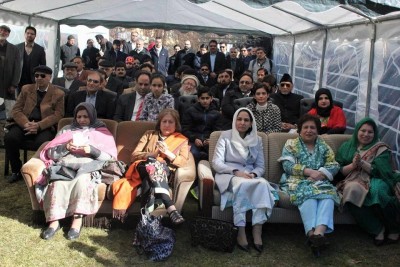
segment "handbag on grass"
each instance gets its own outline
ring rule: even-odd
[[[133,244],[137,249],[138,254],[145,254],[150,260],[155,261],[162,261],[167,259],[172,253],[174,245],[176,240],[175,236],[175,232],[171,229],[163,226],[161,223],[162,216],[157,216],[150,215],[146,209],[142,207],[141,212],[142,219],[138,224],[135,231]]]
[[[233,223],[221,220],[214,219],[205,217],[197,217],[190,223],[191,241],[192,246],[200,245],[206,248],[219,251],[226,252],[232,252],[236,244],[238,229]]]

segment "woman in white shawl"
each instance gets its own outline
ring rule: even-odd
[[[234,225],[239,228],[237,240],[239,248],[249,253],[249,247],[245,233],[246,217],[246,212],[252,209],[252,233],[254,241],[254,246],[257,251],[261,253],[263,249],[262,240],[262,225],[266,222],[272,211],[274,204],[274,196],[272,193],[273,189],[263,177],[265,170],[263,148],[261,139],[257,134],[257,128],[254,116],[250,110],[246,108],[239,108],[234,115],[232,125],[232,130],[224,131],[221,135],[217,143],[212,164],[216,172],[215,180],[221,194],[221,210],[231,206],[233,207],[234,219]]]

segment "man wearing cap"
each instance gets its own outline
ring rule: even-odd
[[[284,73],[280,81],[279,90],[278,92],[271,95],[272,102],[278,106],[281,112],[282,131],[287,132],[293,129],[297,129],[297,123],[300,117],[300,101],[304,96],[292,93],[293,87],[292,77],[288,73]]]
[[[19,88],[22,88],[23,85],[35,83],[35,80],[33,70],[36,66],[41,65],[46,65],[46,56],[44,48],[38,44],[34,42],[36,35],[36,29],[30,25],[25,28],[25,41],[17,45],[19,52],[21,64],[21,75],[19,83]]]
[[[45,142],[53,139],[56,133],[57,123],[64,115],[64,92],[60,89],[50,83],[52,71],[48,66],[40,65],[34,69],[35,84],[29,84],[22,87],[21,92],[11,112],[12,120],[7,126],[8,131],[5,136],[5,144],[6,154],[11,163],[12,175],[7,179],[11,183],[16,182],[22,178],[20,172],[22,165],[19,153],[19,149],[25,147],[31,150],[36,150]]]
[[[87,48],[84,49],[82,55],[82,57],[85,63],[85,66],[89,69],[96,69],[98,68],[98,64],[97,61],[100,56],[99,51],[100,51],[98,48],[94,47],[94,43],[93,39],[88,39],[87,42]]]
[[[67,106],[67,103],[69,95],[79,89],[79,87],[87,85],[85,83],[78,80],[77,79],[77,66],[78,65],[73,62],[69,62],[65,64],[64,63],[63,70],[64,74],[63,77],[58,78],[58,77],[54,78],[52,82],[53,85],[60,86],[63,91],[65,92],[65,106]]]
[[[126,72],[126,76],[133,78],[135,77],[135,74],[137,70],[138,65],[135,65],[135,61],[134,57],[130,56],[128,56],[125,60]]]
[[[168,50],[164,47],[162,45],[162,38],[160,37],[156,37],[155,39],[155,43],[154,47],[150,50],[150,54],[156,70],[165,76],[167,76],[167,72],[169,67],[169,59]]]
[[[175,93],[173,94],[174,100],[175,109],[178,110],[179,113],[182,119],[183,111],[184,113],[183,107],[180,103],[179,99],[181,95],[182,96],[196,95],[197,93],[197,89],[200,84],[199,80],[198,79],[195,75],[188,74],[184,75],[181,81],[181,86],[179,90]]]
[[[114,40],[113,43],[113,49],[109,51],[105,54],[106,59],[111,62],[111,64],[115,66],[116,62],[125,62],[125,60],[128,55],[120,50],[121,46],[121,41],[119,40]]]
[[[104,81],[103,76],[99,72],[95,71],[91,71],[88,76],[86,90],[80,90],[73,93],[69,96],[66,113],[66,117],[72,117],[75,107],[79,104],[83,102],[90,103],[94,106],[97,112],[97,117],[105,119],[112,119],[113,115],[114,115],[116,96],[115,94],[102,90],[102,85]]]
[[[79,47],[75,45],[75,38],[73,35],[69,35],[68,38],[67,43],[61,46],[61,49],[60,58],[62,62],[62,66],[66,63],[71,61],[75,56],[80,56],[80,51]]]
[[[20,64],[21,63],[18,48],[14,45],[8,42],[7,39],[11,31],[9,27],[5,25],[1,25],[0,28],[0,98],[4,98],[5,109],[6,113],[6,117],[9,118],[11,110],[15,102],[15,97],[16,89],[19,83],[21,69]]]

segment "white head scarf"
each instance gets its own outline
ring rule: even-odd
[[[248,157],[249,151],[249,147],[252,147],[257,146],[258,140],[256,121],[254,116],[250,109],[244,108],[239,108],[235,113],[233,117],[232,128],[232,139],[231,141],[234,146],[239,152],[241,156],[245,159]],[[243,139],[240,135],[237,129],[236,128],[236,120],[239,113],[244,110],[246,110],[251,115],[252,121],[251,131]]]

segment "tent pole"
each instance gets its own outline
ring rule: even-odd
[[[371,40],[370,52],[369,65],[368,81],[367,90],[367,94],[366,105],[365,116],[369,116],[370,112],[371,101],[372,81],[372,74],[374,70],[374,63],[373,65],[375,55],[375,51],[374,51],[376,39],[376,23],[373,23],[373,36]]]
[[[327,43],[328,33],[328,29],[325,28],[325,36],[323,42],[323,48],[321,56],[320,76],[319,79],[318,89],[322,87],[323,79],[324,70],[325,60],[326,49]]]
[[[54,54],[54,58],[55,60],[54,65],[54,69],[53,78],[57,77],[60,68],[59,64],[60,60],[60,52],[61,54],[60,45],[60,38],[61,34],[60,27],[60,23],[58,23],[57,28],[57,29],[56,48]]]
[[[293,42],[292,49],[292,53],[291,57],[292,57],[290,69],[289,73],[293,76],[294,72],[294,57],[295,51],[296,39],[296,35],[293,35]]]

